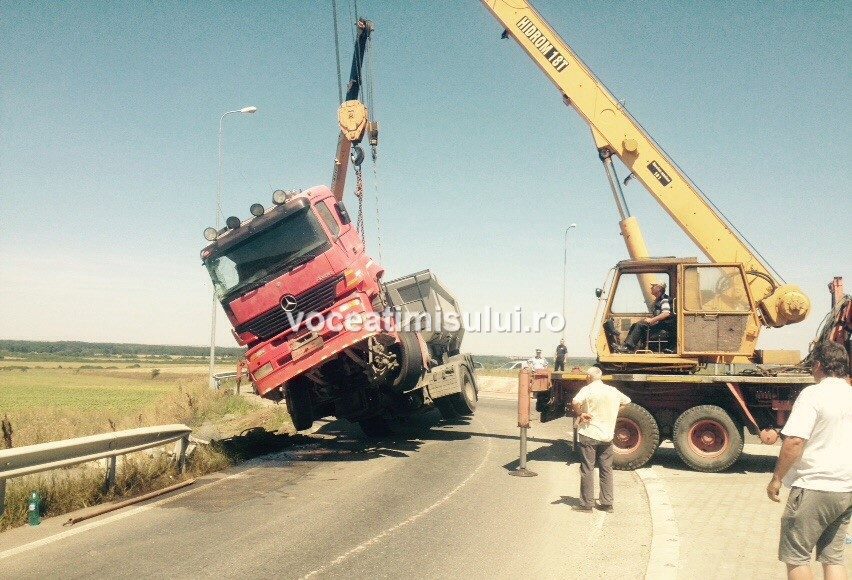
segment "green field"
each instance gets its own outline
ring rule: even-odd
[[[130,412],[141,408],[175,389],[176,383],[174,376],[162,375],[151,379],[151,373],[136,373],[108,370],[86,370],[47,368],[31,368],[26,371],[16,370],[0,371],[0,412],[6,413],[29,408],[61,408],[85,410],[106,409],[122,412]]]

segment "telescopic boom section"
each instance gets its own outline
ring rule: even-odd
[[[342,201],[351,150],[353,145],[360,142],[367,126],[368,114],[366,107],[358,99],[362,83],[362,68],[368,39],[374,27],[372,22],[361,18],[356,25],[358,31],[353,54],[349,80],[344,103],[342,103],[338,112],[338,119],[341,130],[338,141],[331,184],[331,188],[337,201]]]
[[[811,307],[807,297],[797,286],[781,284],[750,247],[726,222],[685,175],[623,107],[590,70],[529,3],[524,0],[480,0],[562,93],[565,99],[589,125],[602,160],[612,155],[617,156],[707,257],[712,262],[741,262],[750,275],[749,282],[752,294],[759,306],[766,326],[778,327],[803,320]]]

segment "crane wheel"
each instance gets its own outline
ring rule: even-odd
[[[617,418],[613,443],[613,468],[620,470],[633,470],[642,466],[650,460],[659,445],[660,440],[659,429],[657,422],[650,412],[643,407],[634,403],[630,403],[621,409]]]
[[[682,413],[675,422],[673,432],[673,441],[676,452],[685,464],[696,471],[709,472],[717,472],[725,470],[736,462],[742,454],[744,442],[742,432],[726,410],[716,405],[700,405],[691,408]]]

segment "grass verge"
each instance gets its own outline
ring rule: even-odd
[[[147,369],[132,372],[112,369],[82,369],[78,368],[30,368],[26,372],[10,370],[0,373],[0,418],[7,416],[13,427],[13,440],[15,447],[143,426],[178,423],[213,431],[223,439],[211,445],[197,445],[188,459],[186,474],[176,471],[171,446],[164,446],[152,452],[140,452],[119,459],[115,486],[111,490],[104,489],[105,471],[104,462],[11,479],[7,483],[5,511],[0,518],[0,531],[27,523],[27,497],[36,490],[43,498],[42,517],[54,516],[103,503],[124,499],[167,486],[189,477],[195,477],[223,469],[247,459],[285,446],[293,430],[284,406],[260,406],[239,395],[212,391],[206,387],[206,376],[201,374],[171,373],[166,369],[155,375]]]

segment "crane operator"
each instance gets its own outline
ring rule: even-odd
[[[653,283],[651,287],[651,292],[655,299],[652,316],[633,324],[623,345],[618,348],[618,352],[635,352],[640,344],[644,342],[651,328],[659,332],[666,330],[670,331],[674,329],[674,317],[671,300],[665,292],[667,286],[663,283]]]

